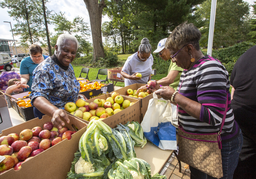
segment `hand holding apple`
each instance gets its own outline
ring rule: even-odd
[[[56,110],[55,110],[54,114],[53,112],[52,120],[51,120],[53,124],[54,125],[58,128],[60,129],[61,128],[64,126],[65,126],[65,122],[68,123],[70,122],[69,118],[66,112],[62,109],[58,109]]]

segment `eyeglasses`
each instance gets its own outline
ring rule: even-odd
[[[42,55],[38,56],[30,56],[34,59],[37,59],[42,57]]]
[[[159,56],[162,56],[163,52],[159,52],[159,54],[158,52]]]
[[[186,46],[189,44],[187,44],[185,45],[180,49],[172,56],[171,57],[172,59],[176,57],[179,52]]]

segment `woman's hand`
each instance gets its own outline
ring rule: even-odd
[[[133,74],[129,76],[131,77],[128,79],[136,80],[140,80],[142,78],[140,77],[136,77],[136,73]]]
[[[137,89],[136,94],[140,93],[138,92],[143,92],[147,91],[147,87],[148,86],[145,85],[141,86],[141,87]]]
[[[152,93],[159,89],[160,87],[160,86],[157,82],[156,80],[152,80],[150,81],[149,81],[147,85],[146,84],[148,91],[149,89],[150,93]]]
[[[174,89],[168,86],[163,86],[155,92],[156,94],[161,96],[163,98],[167,100],[170,100],[171,98],[171,97],[175,91]]]
[[[71,122],[70,121],[66,112],[62,109],[58,109],[54,111],[51,122],[58,128],[60,129],[61,128],[64,126],[65,126],[65,122],[67,123]]]

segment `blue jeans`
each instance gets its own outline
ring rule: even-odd
[[[33,107],[33,111],[35,119],[37,116],[40,120],[44,114],[40,112],[37,108]]]
[[[230,141],[224,142],[226,141],[222,141],[222,148],[221,152],[222,156],[223,176],[221,179],[233,179],[233,175],[238,163],[239,155],[240,152],[242,147],[243,141],[241,130],[240,130],[238,136]],[[191,179],[215,179],[215,178],[208,175],[199,170],[196,169],[192,167],[190,167],[191,175]]]

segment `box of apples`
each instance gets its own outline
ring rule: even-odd
[[[124,95],[120,95],[120,94],[116,92],[112,92],[111,94],[104,94],[88,100],[86,101],[82,99],[77,99],[76,103],[70,102],[66,103],[65,110],[79,119],[88,122],[91,120],[97,120],[104,117],[104,122],[113,128],[120,123],[124,124],[130,121],[136,121],[141,122],[141,114],[140,109],[141,105],[139,99],[129,97]]]
[[[136,83],[131,85],[130,85],[119,89],[114,92],[116,92],[122,95],[126,95],[130,97],[137,98],[141,100],[141,108],[142,120],[147,110],[149,101],[153,96],[148,90],[144,90],[137,93],[137,91],[140,87],[145,85],[146,84]]]
[[[37,118],[7,129],[3,130],[0,136],[0,155],[4,156],[4,160],[0,162],[0,178],[10,179],[29,178],[53,178],[65,178],[74,156],[72,155],[79,149],[77,144],[81,136],[85,132],[87,124],[82,121],[70,116],[70,123],[60,129],[54,127],[49,116],[45,116],[40,120]]]

